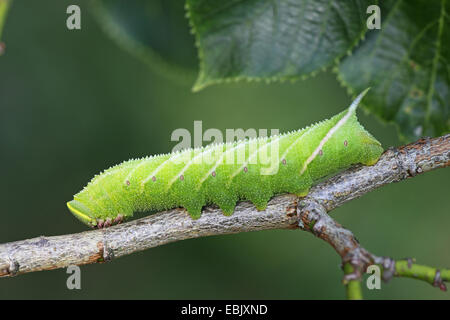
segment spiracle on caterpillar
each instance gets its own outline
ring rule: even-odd
[[[383,151],[381,144],[359,124],[356,115],[357,106],[368,90],[367,88],[352,103],[349,108],[331,118],[302,129],[282,134],[228,143],[209,145],[201,148],[187,149],[171,153],[130,160],[115,166],[94,177],[84,189],[75,195],[73,200],[67,203],[68,209],[80,220],[91,227],[102,228],[119,223],[132,216],[136,212],[160,211],[183,206],[194,220],[200,218],[203,206],[210,204],[217,204],[225,215],[231,215],[238,201],[249,200],[260,211],[265,209],[270,198],[276,194],[291,193],[301,196],[305,196],[314,182],[323,177],[331,175],[353,164],[373,165],[377,162]]]

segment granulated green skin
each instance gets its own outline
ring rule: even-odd
[[[75,216],[88,225],[97,226],[97,220],[115,219],[120,213],[124,218],[132,216],[134,212],[157,211],[183,206],[194,219],[200,218],[202,207],[208,204],[217,204],[227,216],[232,214],[238,200],[250,200],[259,211],[265,209],[269,200],[273,195],[283,193],[292,193],[305,196],[315,180],[333,174],[353,164],[359,163],[370,165],[375,164],[383,151],[382,145],[358,123],[355,111],[366,89],[352,104],[348,109],[330,119],[300,130],[279,135],[185,150],[180,152],[126,161],[105,171],[93,178],[89,184],[68,203],[69,208]],[[268,170],[271,164],[264,161],[267,157],[272,160],[273,170]],[[239,163],[238,154],[244,155]]]

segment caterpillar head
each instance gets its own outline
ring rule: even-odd
[[[97,219],[92,217],[92,214],[89,208],[79,201],[75,200],[67,202],[67,206],[72,214],[78,219],[82,222],[89,226],[93,228],[105,228],[110,226],[116,224],[122,223],[124,219],[123,215],[119,214],[113,219],[109,218],[105,219]]]

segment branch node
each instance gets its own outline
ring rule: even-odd
[[[439,269],[437,269],[436,272],[434,279],[433,284],[434,287],[438,287],[441,291],[447,291],[447,288],[441,277],[441,273]]]
[[[19,272],[20,266],[19,262],[15,260],[11,259],[10,258],[9,264],[7,267],[1,270],[0,269],[0,274],[4,275],[15,276]]]
[[[389,257],[384,257],[383,260],[383,264],[382,262],[383,269],[382,278],[384,282],[388,283],[395,275],[396,268],[396,264],[395,260]],[[411,262],[409,258],[408,263],[408,265],[409,267]]]
[[[103,229],[103,241],[101,244],[101,255],[103,258],[103,262],[109,262],[113,260],[114,258],[114,251],[110,246],[109,248],[108,243],[106,237],[107,233],[107,229]]]
[[[368,267],[374,263],[374,256],[367,251],[363,247],[358,246],[348,251],[348,252],[342,259],[342,268],[344,268],[345,264],[349,264],[353,267],[353,272],[345,274],[343,280],[344,284],[346,284],[350,281],[355,280],[361,280],[362,276],[366,271]]]
[[[406,258],[408,265],[408,269],[411,269],[413,264],[415,261],[415,259],[410,257],[409,257],[407,258]]]

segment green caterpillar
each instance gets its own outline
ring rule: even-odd
[[[300,130],[277,135],[221,144],[213,144],[203,148],[187,149],[182,151],[127,161],[113,167],[94,177],[89,184],[70,201],[67,205],[71,212],[81,221],[93,227],[101,228],[110,226],[132,216],[134,212],[159,211],[183,206],[194,219],[200,218],[202,206],[209,204],[217,204],[225,215],[231,215],[238,200],[249,200],[260,210],[264,210],[273,194],[292,193],[302,196],[306,195],[314,181],[356,163],[371,165],[375,164],[383,151],[380,143],[357,122],[356,109],[366,90],[357,97],[348,109],[329,119]]]

